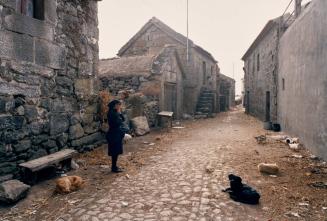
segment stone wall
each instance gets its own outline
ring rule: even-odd
[[[246,112],[258,118],[263,121],[266,121],[266,94],[269,90],[270,94],[270,121],[277,123],[277,64],[278,42],[279,40],[278,25],[274,25],[248,56],[244,60],[244,69],[245,71],[244,82],[245,100]]]
[[[327,101],[326,97],[327,91],[327,65],[326,61],[327,55],[327,46],[326,42],[327,36],[327,1],[323,0],[314,0],[303,12],[286,32],[281,39],[280,43],[279,62],[279,86],[278,105],[279,121],[283,130],[291,135],[298,136],[303,143],[317,155],[327,160],[327,151],[326,147],[327,139]]]
[[[142,82],[148,81],[145,77],[141,76],[116,76],[118,77],[113,76],[109,76],[107,77],[102,77],[100,78],[101,84],[101,89],[104,90],[108,90],[109,93],[114,96],[117,96],[120,91],[126,90],[130,90],[139,91]]]
[[[235,106],[235,80],[226,76],[222,74],[220,74],[219,79],[219,87],[220,103],[219,105],[220,111],[227,111],[231,108]]]
[[[7,174],[16,174],[18,170],[17,164],[55,152],[64,148],[74,148],[80,151],[93,148],[104,137],[98,132],[99,124],[97,114],[98,110],[96,82],[98,59],[97,1],[74,0],[70,1],[58,0],[45,0],[44,20],[39,20],[19,14],[15,9],[15,1],[0,0],[0,138],[0,176]]]
[[[101,79],[101,90],[109,91],[113,96],[117,96],[120,91],[133,91],[144,95],[144,102],[142,102],[138,105],[132,105],[131,111],[142,109],[142,111],[137,111],[137,114],[130,114],[130,118],[145,115],[149,122],[150,126],[155,126],[156,116],[159,111],[172,111],[177,119],[181,118],[183,114],[183,101],[184,92],[183,86],[184,81],[183,77],[185,74],[182,70],[178,61],[178,57],[175,46],[166,45],[157,56],[154,57],[148,65],[152,68],[147,68],[140,73],[133,73],[133,69],[140,70],[137,65],[143,66],[142,64],[133,62],[135,63],[131,69],[128,64],[132,62],[129,58],[124,57],[120,58],[122,62],[129,67],[121,72],[120,74],[118,70],[122,70],[117,60],[108,60],[101,62]],[[112,66],[116,69],[113,73],[104,67]],[[175,91],[171,91],[172,87]],[[131,96],[134,96],[132,92]]]

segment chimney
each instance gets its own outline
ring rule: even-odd
[[[303,0],[295,0],[295,16],[296,18],[301,14],[302,4],[301,5],[302,1]]]

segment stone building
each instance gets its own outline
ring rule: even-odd
[[[244,73],[245,71],[244,80],[244,104],[246,109],[246,113],[253,115],[263,121],[273,122],[277,123],[277,96],[278,54],[278,47],[280,35],[280,22],[280,18],[269,21],[242,58],[244,62]]]
[[[269,22],[248,51],[243,57],[245,64],[244,70],[245,72],[245,104],[247,112],[263,120],[275,122],[280,124],[282,130],[291,135],[299,137],[301,142],[315,154],[327,160],[327,153],[326,144],[327,140],[326,113],[327,104],[326,99],[326,72],[327,68],[326,64],[327,50],[326,44],[327,32],[327,2],[324,0],[314,0],[304,5],[301,5],[301,0],[296,0],[294,16],[287,15],[282,18],[273,20]]]
[[[279,72],[278,85],[279,89],[278,98],[278,119],[282,129],[291,135],[299,137],[301,141],[317,155],[327,160],[327,150],[326,146],[327,140],[327,75],[327,65],[326,61],[327,55],[327,46],[326,42],[327,36],[327,0],[313,0],[310,5],[303,7],[302,13],[297,13],[298,17],[280,39],[279,54],[278,58],[279,62]]]
[[[229,110],[233,107],[235,106],[235,80],[229,77],[222,74],[220,74],[219,77],[219,83],[218,81],[219,87],[219,108],[220,112],[224,112]]]
[[[0,153],[0,176],[7,174],[14,174],[18,172],[17,164],[52,153],[64,148],[74,148],[80,151],[92,148],[102,139],[102,135],[98,132],[99,124],[97,117],[97,104],[95,83],[98,72],[98,37],[97,0],[73,0],[69,1],[61,0],[40,0],[30,1],[0,0]]]
[[[149,102],[156,102],[158,107],[153,110],[172,111],[177,119],[182,117],[183,111],[183,101],[184,97],[183,90],[184,90],[183,83],[184,85],[185,72],[182,67],[179,55],[175,46],[167,45],[156,55],[150,54],[139,56],[130,56],[126,57],[103,60],[100,61],[100,79],[102,83],[101,88],[104,89],[108,89],[111,94],[116,95],[122,90],[133,90],[136,92],[140,92],[146,96]],[[156,115],[156,113],[152,113],[151,116]]]
[[[166,45],[174,45],[180,61],[182,69],[185,71],[185,78],[183,84],[183,92],[187,102],[183,102],[183,112],[190,114],[194,114],[197,109],[199,98],[201,96],[201,92],[205,91],[206,94],[208,92],[213,95],[211,100],[212,106],[212,111],[214,112],[218,111],[218,106],[216,101],[218,96],[217,91],[216,78],[219,71],[217,62],[211,54],[196,44],[191,40],[189,40],[189,59],[187,62],[187,38],[172,29],[156,18],[153,18],[143,26],[141,30],[124,45],[120,50],[118,54],[119,57],[142,56],[151,56],[159,54]]]
[[[268,22],[242,58],[244,62],[244,105],[247,113],[252,115],[266,122],[278,123],[278,71],[279,61],[278,63],[279,45],[280,39],[288,28],[291,26],[295,19],[295,17],[291,14],[286,14]]]

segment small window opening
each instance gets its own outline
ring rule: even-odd
[[[282,82],[282,90],[285,90],[285,79],[283,77]]]
[[[16,12],[19,13],[20,13],[26,16],[36,18],[34,19],[44,20],[44,0],[16,0]]]
[[[260,71],[260,54],[257,54],[257,71]]]

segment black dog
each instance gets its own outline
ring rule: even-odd
[[[228,175],[230,182],[230,187],[222,191],[224,192],[228,192],[230,196],[230,198],[234,200],[235,201],[248,204],[252,204],[254,205],[259,203],[260,195],[256,190],[247,185],[242,183],[242,181],[241,177],[236,176],[232,174]]]

